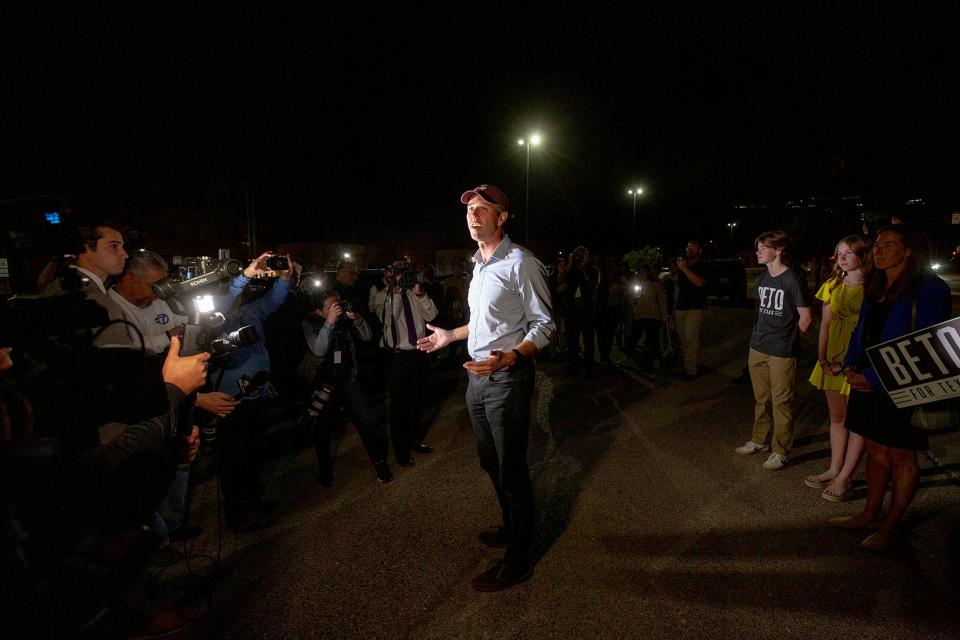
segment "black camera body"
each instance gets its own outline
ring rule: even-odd
[[[235,331],[228,334],[223,334],[224,317],[221,313],[212,312],[205,314],[194,314],[189,323],[184,325],[181,340],[180,356],[186,357],[205,352],[210,353],[212,359],[223,358],[239,348],[256,344],[260,338],[256,328],[252,325],[246,325]]]
[[[399,266],[391,265],[384,270],[392,272],[392,278],[387,278],[389,286],[399,286],[405,288],[411,288],[418,284],[422,285],[425,281],[423,273],[415,271],[410,265]]]
[[[287,271],[290,267],[288,257],[272,255],[266,259],[267,268],[272,271]]]

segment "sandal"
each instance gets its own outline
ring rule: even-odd
[[[832,502],[845,502],[851,498],[852,482],[848,480],[846,481],[841,481],[843,489],[840,491],[833,489],[834,483],[832,483],[823,490],[820,497]]]
[[[836,476],[833,476],[826,480],[819,480],[818,477],[824,474],[818,474],[816,475],[810,475],[805,477],[804,482],[805,485],[811,488],[818,489],[825,489],[832,483]]]

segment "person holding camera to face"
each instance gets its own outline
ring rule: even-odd
[[[388,445],[386,432],[374,425],[369,407],[358,380],[356,339],[368,342],[372,336],[371,328],[360,313],[348,302],[342,302],[336,290],[323,291],[315,300],[319,304],[302,323],[302,329],[309,351],[301,365],[302,375],[308,379],[314,391],[307,409],[315,439],[318,467],[318,481],[326,486],[332,484],[332,463],[330,447],[330,436],[325,414],[332,404],[341,407],[357,428],[362,442],[374,467],[377,480],[382,484],[392,481],[392,473],[386,461]]]
[[[706,274],[702,261],[702,246],[698,240],[690,240],[685,249],[685,255],[677,258],[675,263],[676,275],[676,291],[675,314],[677,330],[680,337],[684,357],[682,379],[690,382],[699,376],[698,360],[700,332],[706,305]]]
[[[436,317],[438,312],[435,302],[425,291],[417,275],[401,260],[394,260],[384,280],[387,286],[375,295],[373,309],[380,321],[383,331],[381,343],[387,354],[387,383],[390,399],[390,434],[397,462],[401,466],[408,467],[414,464],[410,451],[429,454],[433,449],[423,443],[423,429],[420,421],[427,369],[427,354],[417,349],[417,341],[426,336],[425,325]]]
[[[263,340],[265,323],[268,317],[279,309],[287,299],[291,281],[300,267],[286,256],[276,256],[267,251],[249,263],[242,273],[231,281],[228,294],[217,300],[216,307],[224,313],[225,318],[222,330],[226,335],[246,326],[253,326],[260,339],[253,344],[239,347],[229,355],[224,367],[211,370],[209,391],[221,392],[241,401],[234,408],[198,405],[209,412],[223,417],[217,428],[217,454],[221,484],[228,520],[236,532],[244,533],[263,528],[269,515],[280,504],[273,500],[264,500],[261,496],[260,482],[265,436],[265,413],[275,394],[272,386],[268,383],[254,390],[248,390],[247,383],[261,372],[270,373],[270,358]],[[252,279],[270,272],[279,273],[279,277],[267,289],[250,287]]]
[[[587,373],[591,373],[594,363],[595,337],[597,302],[597,291],[601,278],[599,270],[590,261],[589,250],[584,246],[579,246],[570,254],[566,268],[558,277],[558,290],[565,294],[568,305],[567,310],[568,350],[571,373],[577,372],[582,364]],[[581,337],[583,345],[583,358],[579,357]]]

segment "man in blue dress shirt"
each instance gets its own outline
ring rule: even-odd
[[[509,206],[507,196],[495,186],[484,184],[462,194],[461,202],[467,205],[466,220],[471,238],[478,243],[473,276],[469,290],[470,319],[468,324],[449,330],[427,325],[434,333],[417,341],[419,350],[432,352],[458,340],[466,340],[471,360],[463,365],[469,372],[466,402],[473,426],[481,466],[490,476],[502,510],[503,525],[480,533],[479,540],[487,546],[506,548],[505,556],[472,580],[472,586],[479,591],[498,591],[528,579],[532,573],[530,554],[534,516],[533,490],[526,458],[532,393],[535,379],[534,353],[548,345],[555,329],[546,272],[540,261],[528,250],[512,242],[504,232]]]

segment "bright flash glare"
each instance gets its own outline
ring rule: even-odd
[[[212,295],[205,295],[195,297],[195,305],[199,313],[208,313],[214,311],[215,306]]]

